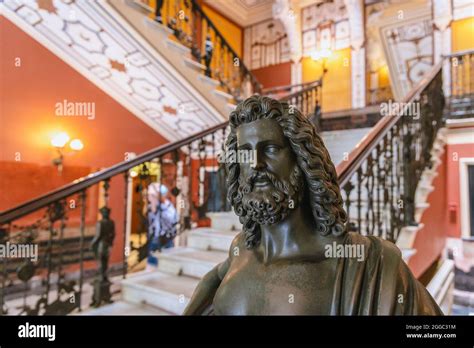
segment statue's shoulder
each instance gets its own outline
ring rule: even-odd
[[[426,289],[413,275],[404,261],[401,252],[397,246],[393,243],[374,236],[363,236],[359,234],[350,232],[346,237],[346,243],[359,244],[364,245],[365,258],[363,268],[355,262],[350,263],[351,270],[356,272],[362,269],[368,279],[374,279],[372,290],[368,291],[366,286],[364,291],[372,297],[383,294],[383,299],[379,301],[375,314],[391,315],[395,314],[424,315],[441,315],[442,313],[438,306]],[[404,298],[409,298],[410,301],[399,302],[400,295]],[[370,309],[367,309],[366,313],[370,313]]]
[[[352,232],[348,232],[346,239],[346,243],[357,244],[364,245],[364,250],[366,253],[366,258],[369,260],[378,261],[383,258],[384,263],[384,267],[395,269],[399,267],[400,263],[402,260],[402,255],[400,250],[395,244],[391,242],[375,236],[364,236],[358,233]]]
[[[230,249],[229,252],[232,257],[233,253],[234,255],[237,247],[239,250],[242,249],[242,251],[246,250],[245,243],[245,236],[243,231],[240,231],[240,232],[236,234],[231,243]]]

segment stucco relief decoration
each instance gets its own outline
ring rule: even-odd
[[[381,2],[366,6],[366,10],[365,14],[366,20],[366,63],[369,76],[367,90],[368,88],[368,102],[372,104],[380,100],[386,100],[393,97],[390,86],[386,86],[382,89],[379,88],[379,74],[388,72],[388,66],[379,32],[379,27],[376,25],[380,20],[383,11],[389,4]]]
[[[100,1],[20,0],[10,0],[4,3],[4,14],[21,28],[113,97],[146,123],[172,141],[198,132],[220,121],[214,117],[210,117],[192,98],[188,92],[174,81],[167,79],[159,62],[154,59],[154,55],[138,42],[131,33],[118,23]]]
[[[272,65],[284,63],[290,61],[290,48],[286,31],[280,20],[271,19],[251,26],[245,29],[245,34],[244,38],[245,42],[245,46],[244,57],[249,57],[246,60],[251,69],[257,69]]]
[[[387,5],[383,3],[375,3],[377,4],[368,5],[366,8],[366,46],[367,64],[369,71],[374,72],[387,65],[387,62],[384,55],[382,43],[379,36],[378,28],[375,24],[379,19],[382,14],[382,9]]]
[[[303,55],[308,57],[313,52],[318,50],[327,49],[336,50],[346,48],[350,46],[350,30],[347,9],[343,0],[334,0],[336,1],[325,3],[321,3],[309,6],[302,9]]]
[[[391,68],[391,72],[395,73],[390,75],[398,80],[398,84],[400,88],[398,95],[403,96],[431,70],[434,64],[433,57],[433,28],[431,19],[418,19],[405,24],[402,26],[382,28],[382,33],[388,54],[393,60]]]

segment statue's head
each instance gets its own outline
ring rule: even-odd
[[[110,208],[106,207],[108,206],[104,206],[100,208],[99,211],[102,216],[102,219],[105,220],[109,219],[110,213]]]
[[[322,140],[311,123],[295,108],[271,98],[255,95],[240,103],[230,115],[230,133],[227,139],[227,153],[247,151],[257,156],[244,156],[248,161],[226,161],[227,171],[228,198],[243,225],[247,248],[252,248],[260,242],[260,225],[268,225],[277,223],[283,220],[296,208],[303,207],[310,209],[318,234],[340,236],[345,233],[346,214],[343,207],[335,169]]]

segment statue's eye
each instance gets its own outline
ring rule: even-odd
[[[280,148],[278,146],[274,145],[269,145],[265,147],[265,153],[270,154],[275,154],[279,152]]]

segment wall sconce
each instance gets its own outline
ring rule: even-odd
[[[80,139],[74,139],[70,141],[69,135],[65,132],[61,132],[54,135],[51,139],[51,145],[57,150],[58,156],[52,160],[53,165],[57,166],[59,174],[62,174],[63,167],[64,161],[64,155],[74,153],[82,150],[84,146]],[[69,143],[70,152],[65,152],[66,147]]]
[[[324,49],[317,50],[312,53],[311,54],[311,58],[316,62],[321,61],[322,63],[323,77],[328,71],[327,67],[326,65],[328,57],[329,59],[332,55],[332,51],[328,48],[324,48]]]

